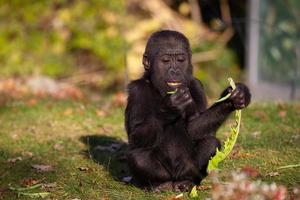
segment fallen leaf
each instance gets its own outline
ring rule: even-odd
[[[241,170],[241,172],[242,172],[253,178],[255,178],[259,176],[260,176],[260,174],[258,170],[253,168],[249,166],[245,166],[247,167],[243,167]]]
[[[17,134],[12,134],[11,136],[13,140],[17,140],[19,137],[19,135]]]
[[[71,108],[67,108],[63,113],[64,116],[68,116],[72,114],[73,113],[73,109]]]
[[[169,197],[167,200],[184,200],[184,198],[183,193],[182,193],[178,194],[179,195]]]
[[[251,135],[255,138],[259,138],[261,135],[261,131],[254,131],[256,132],[252,132]]]
[[[281,119],[284,119],[286,116],[287,112],[285,111],[280,111],[278,114]]]
[[[28,178],[30,179],[24,179],[21,183],[21,185],[26,187],[30,187],[40,182],[42,180],[38,180],[33,178]]]
[[[7,188],[0,188],[0,200],[2,195],[3,197],[3,194],[9,189]]]
[[[66,88],[65,87],[64,92],[65,92],[67,97],[70,97],[74,99],[82,99],[84,96],[83,92],[77,88],[73,87],[74,86],[70,86]]]
[[[102,117],[106,117],[107,115],[107,113],[105,111],[101,110],[97,110],[96,112],[97,116]]]
[[[34,98],[32,98],[27,101],[27,105],[31,107],[36,105],[38,102],[38,100]]]
[[[27,157],[31,157],[29,158],[33,157],[33,153],[28,151],[24,152],[22,152],[22,155]]]
[[[238,150],[233,150],[233,151],[229,156],[230,159],[234,159],[247,158],[253,157],[256,155],[249,153]]]
[[[60,144],[55,144],[53,147],[54,149],[59,151],[62,150],[63,150],[63,146]]]
[[[279,176],[280,175],[279,172],[270,172],[265,175],[267,176],[274,177],[275,176]]]
[[[290,137],[294,140],[298,140],[300,138],[300,134],[298,133],[299,134],[295,134]]]
[[[257,111],[254,113],[254,117],[259,119],[260,121],[265,122],[269,120],[269,117],[268,116],[265,112],[261,111]]]
[[[47,190],[53,189],[53,188],[57,187],[57,186],[56,182],[52,182],[54,183],[47,183],[42,185],[42,189],[43,188]]]
[[[208,185],[210,186],[200,185],[198,187],[197,185],[197,190],[204,191],[204,190],[208,190],[212,188],[212,186]]]
[[[22,157],[18,157],[14,158],[11,158],[6,161],[9,163],[14,163],[18,161],[22,161]]]
[[[81,171],[90,171],[91,169],[87,167],[79,167],[77,168]]]
[[[48,165],[41,165],[35,164],[37,165],[31,165],[31,167],[39,172],[50,172],[54,170],[52,166]]]
[[[114,96],[113,100],[113,104],[116,106],[119,106],[120,107],[125,105],[127,100],[126,96],[124,92],[117,92]]]
[[[102,200],[109,200],[109,197],[107,196],[105,196],[100,199]]]

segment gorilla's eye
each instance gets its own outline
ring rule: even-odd
[[[170,62],[171,59],[167,56],[163,56],[165,57],[162,57],[162,62],[166,63]]]
[[[178,62],[184,62],[185,61],[185,57],[183,56],[178,56],[177,59]]]

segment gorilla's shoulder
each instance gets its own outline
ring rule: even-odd
[[[193,77],[190,83],[190,86],[193,87],[199,88],[203,89],[203,85],[201,81],[198,79],[194,77]]]
[[[140,79],[138,79],[130,82],[128,86],[128,91],[129,95],[139,94],[139,96],[144,94],[150,92],[151,89],[150,88],[149,82],[146,79],[142,78]]]

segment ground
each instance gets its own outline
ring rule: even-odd
[[[166,199],[170,199],[176,195],[172,192],[162,193],[156,193],[146,192],[133,186],[120,182],[121,178],[129,175],[124,159],[127,137],[124,128],[124,107],[112,106],[108,100],[97,104],[84,101],[76,101],[44,99],[38,100],[14,101],[0,108],[0,199],[16,199],[18,195],[20,199],[31,199],[32,197],[22,195],[16,191],[10,190],[9,187],[19,187],[30,186],[38,182],[46,186],[25,192],[32,193],[49,191],[50,195],[45,199]],[[242,113],[242,126],[236,147],[230,157],[221,166],[220,175],[225,182],[232,170],[242,170],[250,173],[253,179],[261,179],[269,183],[273,182],[284,185],[290,190],[300,185],[300,177],[299,168],[277,169],[282,166],[300,163],[300,103],[287,104],[281,103],[254,103]],[[229,126],[234,121],[230,118],[217,134],[219,138],[224,139],[229,133]],[[210,196],[210,189],[199,191],[200,199]],[[204,180],[203,185],[209,186],[211,182],[209,178]],[[33,165],[43,165],[39,170]],[[186,193],[184,198],[188,198]]]

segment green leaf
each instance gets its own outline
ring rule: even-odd
[[[232,127],[231,128],[231,135],[225,141],[222,149],[220,151],[217,147],[216,151],[216,155],[211,158],[208,164],[207,171],[209,172],[213,170],[217,170],[218,168],[219,163],[223,161],[231,152],[235,144],[240,130],[241,118],[241,110],[236,110],[235,114],[236,122],[234,126]],[[228,78],[228,80],[233,90],[237,87],[236,86],[232,78]],[[225,97],[217,101],[220,102],[226,100]],[[226,96],[228,99],[230,95],[226,95]]]
[[[32,193],[22,192],[18,192],[18,194],[30,197],[31,198],[44,198],[50,195],[50,193],[48,192],[44,192]]]
[[[190,198],[197,198],[198,197],[198,193],[197,188],[198,187],[194,186],[191,191],[189,195]]]
[[[173,90],[175,91],[168,91],[167,94],[175,94],[177,91],[177,89]]]
[[[25,191],[32,190],[38,188],[42,186],[42,184],[38,184],[34,185],[30,187],[11,187],[13,186],[9,187],[10,190],[15,191]]]
[[[215,101],[215,103],[218,103],[224,101],[230,97],[231,95],[231,93],[228,93],[227,95],[223,97],[218,100]]]
[[[27,196],[31,198],[44,198],[50,195],[50,193],[48,192],[30,192],[30,190],[33,190],[41,187],[43,185],[41,184],[37,184],[35,185],[34,185],[30,187],[9,187],[10,190],[14,191],[19,195]]]

